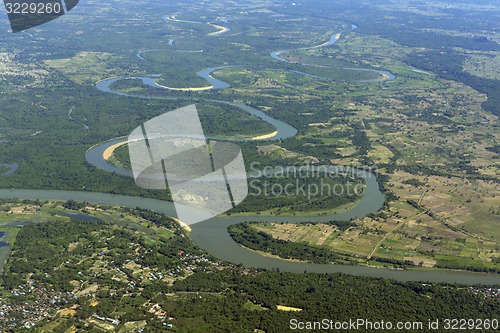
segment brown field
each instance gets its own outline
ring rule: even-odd
[[[84,296],[89,294],[96,293],[99,287],[99,285],[97,284],[93,284],[88,287],[76,293],[75,295],[81,297],[79,296]]]
[[[76,314],[76,310],[72,309],[62,309],[57,312],[59,315],[64,317],[73,316]]]

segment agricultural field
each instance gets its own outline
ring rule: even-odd
[[[102,52],[81,52],[70,58],[49,60],[45,61],[45,64],[50,70],[59,72],[76,84],[82,85],[85,84],[93,84],[102,79],[119,75],[120,71],[116,70],[112,64],[118,62],[120,58],[110,53]]]
[[[340,40],[338,47],[327,50],[335,55],[348,51],[373,64],[390,62],[392,71],[399,74],[395,82],[379,84],[384,92],[371,89],[361,97],[336,108],[351,111],[350,116],[334,117],[322,122],[310,122],[306,131],[300,134],[299,138],[314,138],[335,149],[339,156],[329,162],[337,164],[352,165],[368,160],[378,166],[381,173],[389,176],[386,186],[394,195],[387,208],[379,213],[381,218],[368,217],[357,221],[357,226],[325,241],[321,233],[317,234],[318,225],[305,226],[274,224],[270,226],[252,226],[258,230],[265,232],[278,239],[324,247],[336,252],[364,258],[368,264],[381,265],[374,260],[406,262],[416,266],[482,269],[498,269],[498,254],[500,235],[496,231],[500,225],[498,178],[500,171],[495,152],[490,149],[500,136],[494,129],[499,117],[482,110],[481,105],[486,97],[464,84],[440,79],[431,73],[419,71],[396,61],[412,50],[392,42],[385,42],[379,37],[364,41],[361,45],[377,45],[376,49],[354,47],[365,35]],[[346,140],[347,123],[360,125],[371,145],[362,155],[352,140]],[[313,61],[316,51],[307,56],[308,62]]]

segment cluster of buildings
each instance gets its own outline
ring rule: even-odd
[[[12,291],[12,296],[7,298],[0,298],[0,331],[15,327],[31,328],[39,321],[52,316],[61,306],[73,302],[77,297],[73,292],[57,292],[47,289],[42,285],[36,285],[33,281],[29,281],[24,285],[20,286]]]
[[[220,266],[219,263],[208,258],[203,255],[194,255],[179,251],[180,262],[177,266],[171,267],[165,270],[152,271],[147,275],[141,275],[140,278],[144,280],[145,278],[152,282],[160,280],[169,279],[167,278],[174,279],[180,276],[184,276],[193,272],[197,271],[206,272],[211,272],[215,270],[213,269]],[[139,258],[135,258],[135,262],[139,262]]]
[[[500,300],[500,288],[492,288],[494,287],[486,288],[482,288],[470,287],[470,289],[473,293],[477,295],[481,295],[488,299],[491,299]]]
[[[220,266],[218,262],[214,262],[202,255],[193,255],[185,253],[181,251],[179,254],[182,264],[188,272],[196,270],[205,272],[209,272],[213,270],[212,268]],[[170,273],[180,273],[182,267],[178,266],[176,269],[172,269]]]
[[[46,285],[33,280],[26,282],[11,291],[12,294],[0,299],[0,332],[15,329],[26,328],[28,329],[38,325],[41,320],[53,318],[63,308],[67,308],[77,303],[79,296],[96,297],[97,292],[89,287],[87,291],[57,292]],[[175,266],[169,266],[161,268],[146,267],[139,264],[141,261],[139,257],[126,261],[126,265],[113,265],[114,261],[107,262],[104,251],[99,254],[102,262],[98,267],[114,271],[114,279],[127,283],[131,293],[140,290],[143,283],[153,283],[161,281],[174,282],[178,277],[188,275],[196,271],[210,272],[216,270],[221,264],[202,254],[191,254],[180,250],[177,254],[179,260]],[[168,328],[171,327],[166,312],[157,305],[148,306],[149,311]],[[105,314],[95,313],[91,316],[91,320],[115,326],[121,324],[116,318],[108,318]],[[125,268],[132,270],[139,279],[130,279],[129,274]],[[70,265],[71,261],[66,261],[64,265]],[[94,271],[92,275],[98,274]]]

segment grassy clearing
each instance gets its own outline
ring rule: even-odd
[[[264,311],[269,310],[268,308],[264,307],[263,306],[259,304],[255,304],[249,300],[247,300],[247,302],[243,305],[244,309],[251,311]]]
[[[500,80],[500,55],[498,55],[493,52],[489,54],[485,55],[473,55],[468,58],[463,64],[464,70],[474,75],[481,77]]]
[[[118,57],[110,53],[104,52],[89,52],[85,51],[79,53],[73,57],[64,59],[45,60],[45,64],[50,68],[59,71],[76,84],[93,84],[99,80],[117,75],[119,73],[109,64],[116,62]]]

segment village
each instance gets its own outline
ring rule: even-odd
[[[189,230],[168,218],[143,211],[123,210],[117,207],[95,207],[87,204],[80,207],[86,214],[73,210],[75,203],[45,202],[13,201],[3,205],[5,213],[0,218],[8,222],[15,241],[9,240],[6,249],[13,248],[7,266],[8,275],[3,276],[4,281],[0,294],[0,330],[30,329],[34,327],[47,327],[50,331],[74,322],[85,327],[94,326],[109,331],[115,331],[127,327],[139,331],[152,321],[166,328],[172,328],[174,320],[154,299],[175,282],[198,272],[211,272],[222,269],[223,265],[189,243],[183,243]],[[34,266],[23,258],[33,257],[55,246],[62,246],[63,251],[58,251],[55,258],[41,254]],[[129,300],[144,310],[142,315],[133,315],[130,307],[120,308],[120,303]],[[39,241],[25,243],[25,237],[33,237]],[[55,231],[46,239],[46,228]],[[16,248],[16,242],[20,242],[21,248]],[[88,234],[82,238],[81,231]],[[161,290],[162,292],[152,292],[148,290]]]

